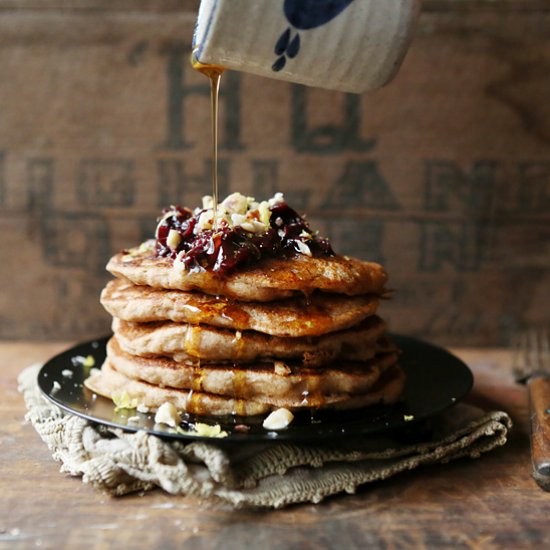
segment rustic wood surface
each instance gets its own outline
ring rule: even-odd
[[[232,511],[226,508],[205,506],[193,499],[174,497],[158,492],[115,499],[96,492],[82,483],[59,472],[48,451],[30,425],[23,423],[24,404],[16,388],[16,375],[25,365],[42,360],[63,349],[65,344],[0,343],[0,415],[3,420],[0,434],[0,548],[12,549],[35,548],[139,548],[232,549],[252,548],[273,549],[372,549],[449,548],[494,549],[543,548],[550,543],[550,495],[540,489],[531,477],[526,389],[515,385],[510,374],[511,354],[504,350],[476,350],[460,349],[455,352],[475,370],[476,382],[470,400],[489,409],[504,409],[512,415],[515,425],[508,443],[502,448],[480,458],[423,468],[364,488],[356,494],[334,497],[318,505],[301,505],[278,511],[258,512]]]
[[[231,72],[222,79],[220,173],[222,192],[239,190],[262,198],[281,189],[298,209],[309,213],[313,225],[332,238],[338,251],[384,262],[390,273],[392,286],[399,291],[385,310],[395,330],[422,335],[447,345],[505,345],[522,326],[549,321],[550,225],[550,1],[538,0],[426,0],[412,47],[395,82],[373,95],[347,96]],[[109,320],[96,299],[107,278],[103,268],[109,255],[152,234],[159,210],[173,201],[193,205],[209,190],[209,125],[208,92],[205,78],[193,72],[187,62],[197,0],[0,0],[0,221],[2,257],[11,259],[0,263],[0,297],[0,339],[84,339],[107,330]]]

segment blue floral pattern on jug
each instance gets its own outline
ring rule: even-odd
[[[286,63],[287,58],[293,59],[299,52],[301,44],[300,33],[293,34],[293,29],[303,30],[307,30],[319,27],[329,22],[337,16],[349,6],[355,0],[285,0],[283,9],[286,18],[292,27],[289,26],[281,35],[277,41],[274,48],[274,52],[278,57],[272,66],[272,70],[277,72],[283,69]]]

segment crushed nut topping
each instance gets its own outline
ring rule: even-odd
[[[279,408],[271,413],[263,422],[263,427],[268,430],[280,430],[286,428],[294,420],[294,416],[288,409],[284,408]]]
[[[274,364],[274,370],[277,375],[286,376],[291,374],[291,369],[284,362],[280,361],[275,361]]]
[[[196,422],[191,429],[185,430],[180,427],[177,428],[177,433],[184,435],[193,436],[204,437],[219,438],[223,438],[228,436],[228,432],[222,430],[220,424],[211,425],[203,423]]]
[[[203,197],[202,207],[193,211],[175,205],[165,210],[157,225],[155,250],[158,257],[169,257],[186,270],[207,269],[222,273],[228,273],[238,267],[266,257],[286,257],[296,255],[312,256],[321,255],[330,256],[335,255],[328,241],[312,232],[306,220],[286,204],[282,193],[276,193],[270,200],[259,202],[237,192],[226,197],[218,206],[214,220],[213,201],[209,196]]]
[[[155,415],[154,422],[160,424],[165,424],[169,426],[174,427],[178,426],[181,421],[180,415],[176,408],[173,404],[169,402],[164,402],[158,409]]]
[[[138,401],[136,398],[133,398],[125,391],[119,394],[113,394],[111,397],[115,405],[115,411],[123,410],[128,409],[134,409],[137,407]]]

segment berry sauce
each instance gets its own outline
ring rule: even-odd
[[[232,227],[224,220],[219,220],[217,228],[195,231],[200,215],[206,210],[201,210],[195,214],[189,209],[178,206],[163,210],[164,217],[157,227],[156,244],[155,249],[157,257],[168,257],[182,262],[187,270],[203,269],[213,271],[223,275],[267,257],[274,258],[286,258],[304,254],[304,249],[314,256],[333,256],[334,252],[328,240],[312,233],[306,220],[282,200],[270,207],[271,214],[269,229],[260,233],[251,233],[238,226]],[[171,229],[179,234],[179,241],[176,247],[170,246],[167,241]]]

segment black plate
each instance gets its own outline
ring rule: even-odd
[[[218,442],[253,441],[296,441],[317,440],[402,430],[406,431],[453,405],[468,393],[473,383],[472,373],[464,363],[445,350],[414,338],[394,335],[393,339],[403,352],[399,361],[407,376],[403,402],[393,406],[377,406],[348,412],[299,413],[287,429],[277,432],[268,432],[262,426],[263,417],[199,417],[184,414],[183,428],[192,428],[194,421],[220,425],[229,435],[223,439],[217,438]],[[155,425],[153,414],[138,413],[134,410],[115,411],[113,401],[96,395],[83,386],[82,382],[89,374],[89,368],[83,366],[79,358],[93,356],[96,366],[100,367],[105,358],[105,347],[108,337],[78,345],[54,357],[43,366],[38,375],[38,385],[48,399],[66,411],[97,423],[130,431],[141,429],[163,437],[180,439],[207,440],[212,438],[177,433],[171,428]],[[248,431],[242,432],[242,425],[248,426]]]

